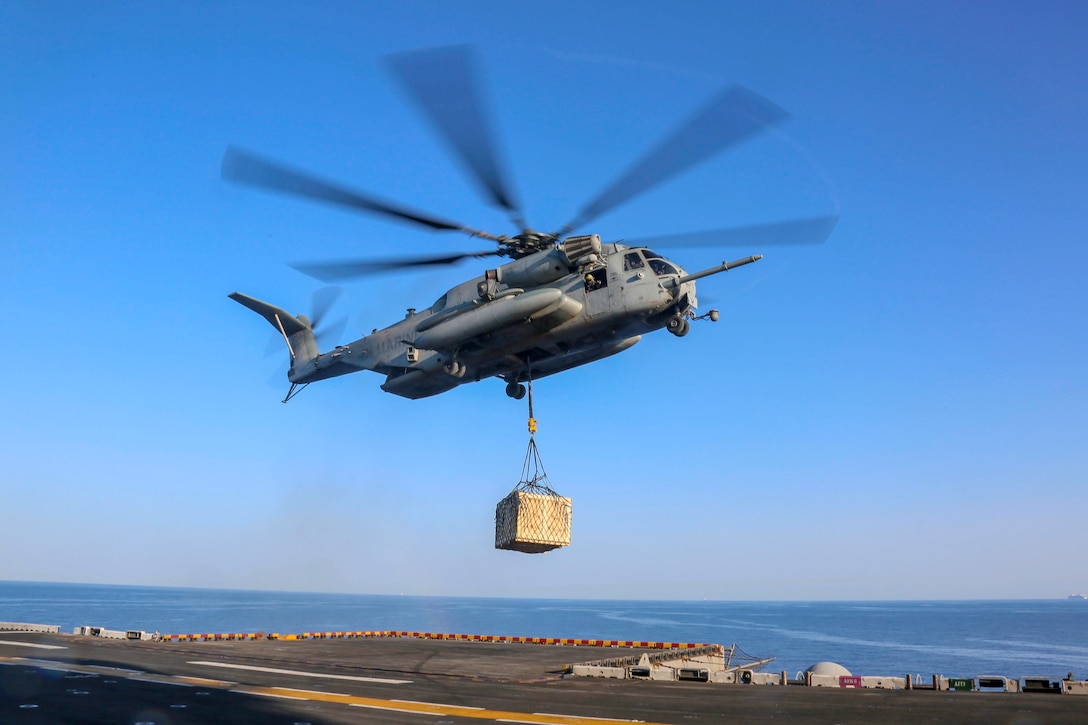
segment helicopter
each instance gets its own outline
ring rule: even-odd
[[[538,232],[529,227],[503,170],[485,118],[472,48],[454,45],[387,56],[389,69],[459,160],[488,203],[504,210],[519,232],[498,236],[324,179],[235,146],[227,147],[220,172],[228,181],[412,224],[434,232],[458,232],[493,242],[495,248],[427,257],[346,260],[292,264],[294,268],[322,282],[337,282],[371,274],[453,264],[469,258],[503,257],[509,260],[447,290],[429,307],[408,310],[403,319],[346,344],[321,353],[315,335],[321,313],[293,315],[282,308],[236,291],[228,297],[264,317],[285,341],[290,359],[286,403],[310,383],[365,370],[385,375],[381,390],[410,399],[431,397],[468,383],[496,377],[506,383],[505,393],[516,400],[525,397],[527,382],[613,356],[633,347],[646,334],[663,329],[683,338],[696,320],[718,321],[718,309],[699,315],[695,281],[758,261],[763,255],[754,254],[690,273],[652,248],[822,243],[837,223],[837,215],[642,239],[604,242],[598,234],[572,234],[603,214],[722,151],[750,139],[788,118],[788,114],[774,103],[741,86],[727,86],[578,211],[572,220],[553,232]]]

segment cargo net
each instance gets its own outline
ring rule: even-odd
[[[551,488],[534,438],[531,434],[520,480],[511,493],[498,503],[496,509],[496,548],[527,553],[542,553],[571,544],[572,503],[570,498],[562,497]]]
[[[742,650],[734,643],[731,648],[726,649],[727,656],[726,669],[739,668],[747,669],[755,671],[762,671],[775,658],[761,658],[748,654]]]

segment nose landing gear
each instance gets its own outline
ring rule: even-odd
[[[507,383],[506,390],[506,394],[513,399],[520,400],[524,398],[527,391],[525,385],[514,381]]]
[[[685,336],[690,330],[690,324],[687,318],[680,315],[675,315],[667,320],[666,328],[669,332],[679,337]]]

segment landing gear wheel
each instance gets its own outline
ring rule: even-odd
[[[457,361],[449,361],[443,366],[443,370],[446,374],[459,379],[465,375],[466,367]]]
[[[526,389],[525,385],[515,382],[511,382],[507,384],[506,393],[509,397],[519,400],[523,399],[526,394]]]
[[[687,319],[678,315],[669,318],[665,328],[671,333],[679,337],[685,336],[690,330],[690,324]]]

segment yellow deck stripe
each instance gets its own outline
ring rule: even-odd
[[[541,714],[482,709],[452,705],[384,699],[319,692],[280,687],[236,686],[233,691],[265,696],[296,697],[318,701],[368,708],[403,712],[499,721],[509,721],[542,725],[601,725],[605,723],[628,722],[644,723],[646,721],[551,714]],[[645,723],[645,725],[663,725],[655,723]]]

